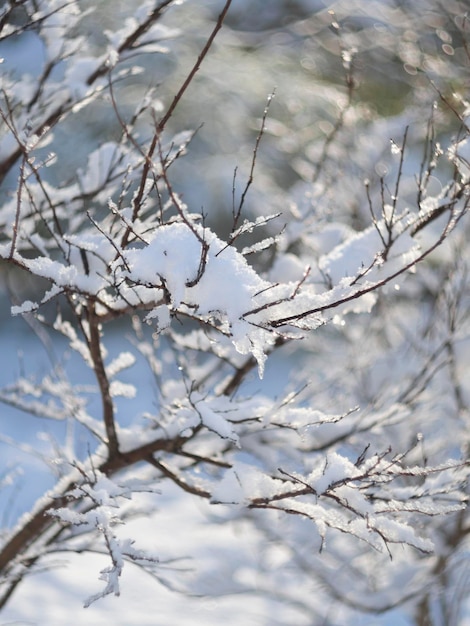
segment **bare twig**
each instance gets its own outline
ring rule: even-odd
[[[141,208],[148,175],[153,163],[153,157],[157,148],[160,144],[161,140],[161,135],[168,122],[200,67],[211,47],[217,34],[222,27],[224,21],[230,6],[232,0],[227,0],[222,11],[218,17],[216,23],[194,65],[187,76],[171,103],[166,112],[157,124],[152,141],[145,156],[145,161],[142,170],[139,187],[133,201],[133,208],[132,221],[136,220]],[[124,248],[127,244],[129,235],[127,232],[123,237],[121,247]]]
[[[270,105],[275,95],[275,90],[269,95],[263,114],[260,129],[257,136],[253,152],[250,169],[249,176],[244,189],[242,193],[238,207],[236,211],[233,206],[233,218],[232,233],[236,230],[249,189],[253,182],[254,178],[254,172],[256,164],[257,156],[261,140],[264,134],[266,126],[266,122]],[[234,174],[232,194],[234,193],[236,174],[236,168]]]

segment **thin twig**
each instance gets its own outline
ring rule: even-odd
[[[253,153],[249,175],[247,182],[241,196],[238,208],[233,215],[233,221],[232,232],[236,230],[249,189],[253,182],[254,178],[254,172],[256,164],[257,156],[261,140],[265,132],[267,116],[268,114],[270,105],[275,95],[275,90],[268,96],[266,105],[263,112],[262,120],[260,130],[257,137],[253,151]],[[233,187],[235,185],[235,173],[234,175]]]
[[[160,142],[161,135],[165,127],[192,81],[209,51],[217,34],[221,28],[229,8],[232,0],[227,0],[224,7],[217,20],[215,25],[195,63],[174,98],[166,112],[157,124],[152,141],[145,156],[145,161],[142,170],[139,187],[133,201],[133,208],[132,221],[136,220],[141,209],[144,193],[149,172],[153,162],[153,157],[156,149]],[[121,247],[125,247],[128,235],[124,235],[121,245]]]

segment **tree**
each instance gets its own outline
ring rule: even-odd
[[[468,387],[463,376],[468,335],[468,288],[465,214],[469,204],[468,103],[461,95],[470,57],[466,39],[468,28],[459,2],[449,8],[368,3],[365,17],[359,19],[361,4],[318,15],[309,2],[299,3],[286,29],[296,56],[308,33],[310,46],[335,52],[330,83],[323,87],[322,99],[335,105],[334,113],[317,127],[308,120],[310,90],[295,97],[273,117],[273,94],[268,97],[243,164],[226,176],[226,156],[214,159],[231,203],[228,229],[212,207],[200,211],[193,190],[206,173],[190,160],[206,130],[186,130],[205,88],[237,91],[235,82],[220,87],[220,74],[229,72],[225,56],[259,44],[256,34],[244,34],[229,1],[218,3],[216,17],[200,3],[146,0],[123,24],[86,41],[88,12],[77,1],[27,0],[5,3],[0,20],[5,65],[0,99],[2,200],[0,257],[11,282],[32,276],[36,288],[26,296],[12,290],[12,315],[20,315],[37,331],[50,355],[52,369],[43,376],[22,375],[2,389],[1,401],[37,419],[39,431],[49,419],[66,424],[36,448],[56,483],[25,514],[2,531],[0,606],[4,607],[25,577],[48,566],[52,554],[99,551],[110,558],[100,576],[104,583],[85,605],[120,590],[120,575],[127,562],[139,566],[165,584],[182,588],[184,575],[138,545],[121,527],[133,515],[147,515],[158,502],[162,482],[175,484],[183,497],[210,501],[222,521],[245,523],[267,563],[281,559],[275,570],[246,558],[243,567],[263,570],[256,591],[298,612],[299,623],[347,623],[357,612],[382,614],[400,605],[417,624],[457,624],[464,606],[466,547],[469,525],[465,504],[468,475]],[[382,62],[400,95],[392,106],[381,101],[373,111],[362,75]],[[249,380],[254,371],[262,380],[269,359],[292,366],[292,379],[258,391]],[[191,582],[190,593],[253,593],[251,579],[226,580],[208,590],[202,577]],[[75,359],[69,368],[54,354],[53,337],[64,337],[69,349],[93,374],[93,386],[82,384]],[[28,72],[14,66],[12,52],[18,44],[39,46],[41,62]],[[191,23],[173,43],[174,26],[188,10],[204,22],[204,40],[191,39]],[[151,392],[126,381],[126,372],[145,360],[154,380]],[[84,127],[103,110],[106,123],[97,137],[85,138]],[[243,115],[230,114],[225,123],[237,137]],[[384,45],[371,53],[366,50],[374,32],[382,33]],[[170,70],[164,59],[181,50],[181,67]],[[153,86],[148,59],[162,66]],[[305,64],[321,85],[321,56],[317,66]],[[377,70],[368,87],[383,88],[383,78]],[[289,152],[291,173],[281,175]],[[111,340],[115,329],[130,339]],[[275,135],[281,150],[271,148]]]

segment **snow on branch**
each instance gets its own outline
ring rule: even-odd
[[[49,509],[48,514],[67,526],[79,529],[80,533],[92,533],[97,532],[102,539],[102,550],[110,556],[111,564],[100,572],[100,577],[105,583],[104,589],[88,598],[85,603],[85,608],[109,594],[120,595],[120,579],[125,561],[158,563],[158,558],[134,547],[134,540],[119,538],[114,528],[122,525],[123,521],[119,511],[121,501],[131,498],[133,490],[127,486],[119,485],[95,469],[91,478],[87,478],[84,473],[84,482],[63,494],[69,502],[80,501],[80,509],[76,510],[71,506]]]
[[[425,265],[423,285],[404,280],[460,227],[469,206],[470,165],[467,103],[458,115],[459,133],[446,149],[435,139],[433,122],[428,124],[422,163],[416,178],[407,174],[407,155],[421,144],[407,120],[401,140],[383,139],[384,128],[403,126],[404,116],[374,124],[355,100],[356,46],[340,43],[341,64],[346,73],[346,93],[330,85],[329,100],[340,115],[336,121],[304,124],[287,146],[292,172],[302,169],[303,205],[266,169],[259,172],[263,202],[247,203],[263,161],[261,139],[269,131],[270,95],[248,163],[248,178],[237,204],[235,196],[236,171],[232,180],[232,212],[223,228],[200,205],[198,180],[172,175],[191,152],[194,130],[178,131],[177,107],[198,85],[196,77],[224,23],[232,0],[222,2],[179,85],[168,93],[159,85],[128,81],[146,78],[137,56],[168,54],[178,31],[163,24],[163,15],[180,0],[143,1],[113,30],[104,30],[104,43],[86,47],[81,25],[88,15],[75,0],[22,1],[25,26],[17,25],[10,1],[0,17],[0,42],[30,36],[41,51],[34,77],[27,67],[12,67],[7,44],[0,96],[0,181],[8,181],[0,209],[0,255],[7,281],[20,286],[10,313],[22,316],[66,342],[70,365],[52,356],[52,373],[35,376],[22,372],[15,382],[0,389],[0,401],[66,432],[61,443],[38,432],[50,452],[37,453],[58,481],[3,538],[0,554],[0,608],[43,556],[62,552],[94,550],[109,559],[100,576],[104,586],[85,603],[120,592],[122,570],[128,561],[155,573],[161,562],[154,553],[138,549],[122,532],[137,493],[157,495],[160,480],[204,501],[229,518],[251,521],[254,514],[311,523],[320,553],[329,543],[355,551],[355,543],[392,556],[393,544],[415,548],[424,560],[454,523],[460,541],[469,528],[463,524],[468,476],[467,443],[459,441],[468,413],[466,389],[458,360],[468,333],[456,329],[467,320],[466,282],[448,284]],[[94,105],[108,107],[110,129],[90,146],[72,124],[92,117]],[[393,181],[382,174],[359,185],[362,196],[349,198],[359,170],[382,171],[374,160],[383,146],[392,160]],[[271,353],[286,348],[270,385],[261,382]],[[429,419],[432,444],[409,444],[421,420]],[[397,318],[390,322],[390,294],[411,283],[411,295],[397,302]],[[439,420],[454,412],[457,436],[448,446]],[[67,144],[72,168],[61,154],[61,140],[72,131],[77,145]],[[242,48],[234,29],[219,54]],[[320,129],[326,139],[305,145],[303,136]],[[424,298],[428,318],[409,321]],[[33,295],[22,289],[23,277],[31,279]],[[427,520],[444,518],[438,534]],[[442,370],[447,378],[442,393],[436,381]],[[348,142],[343,136],[354,122],[359,124]],[[341,27],[334,17],[334,37],[341,37]],[[359,542],[336,543],[337,537],[351,537]],[[29,441],[16,448],[35,453]],[[346,192],[340,191],[343,159]],[[434,314],[445,299],[446,315]],[[136,103],[133,89],[146,92]],[[285,122],[272,124],[284,134]],[[307,557],[297,569],[305,574]],[[12,480],[7,471],[2,487]]]

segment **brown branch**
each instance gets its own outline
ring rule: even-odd
[[[195,63],[175,96],[166,112],[156,125],[155,133],[146,155],[142,170],[139,187],[133,201],[133,206],[132,221],[136,220],[140,211],[147,181],[150,170],[153,166],[153,157],[157,148],[160,143],[160,137],[165,127],[192,81],[209,51],[217,34],[221,28],[224,21],[232,0],[227,0],[222,11],[218,17],[215,25]],[[126,231],[123,236],[121,243],[121,249],[127,245],[130,233]],[[164,168],[163,162],[161,167]]]
[[[136,27],[134,31],[128,35],[126,39],[118,46],[117,51],[119,55],[128,50],[133,49],[139,38],[145,34],[158,19],[162,16],[164,10],[175,1],[173,0],[164,0],[150,12],[146,19]],[[109,65],[107,61],[105,61],[91,74],[87,80],[87,85],[91,85],[99,78],[109,72]]]
[[[217,34],[222,26],[231,4],[232,0],[227,0],[220,14],[217,19],[214,27],[195,63],[173,100],[165,115],[161,119],[157,127],[157,134],[161,133],[177,107],[185,92],[191,83],[195,75],[199,69],[204,59],[207,55]]]
[[[233,209],[233,223],[232,232],[236,230],[240,217],[249,189],[253,182],[254,178],[254,173],[256,162],[261,140],[264,134],[266,126],[266,122],[271,102],[275,95],[275,89],[269,96],[263,113],[260,130],[257,136],[253,152],[249,176],[241,196],[238,208],[235,212]],[[234,185],[235,183],[236,169],[234,175]]]
[[[184,491],[193,495],[196,495],[203,498],[208,499],[211,497],[211,493],[201,488],[191,485],[181,478],[176,474],[170,470],[167,466],[160,461],[159,461],[152,456],[147,458],[147,462],[159,470],[162,474],[168,478],[177,485]]]
[[[119,455],[119,445],[114,416],[114,406],[110,390],[110,385],[105,368],[101,351],[100,320],[95,311],[95,302],[90,300],[87,310],[87,318],[89,329],[88,333],[84,332],[88,346],[99,388],[102,402],[103,420],[107,436],[108,458],[111,459]]]

